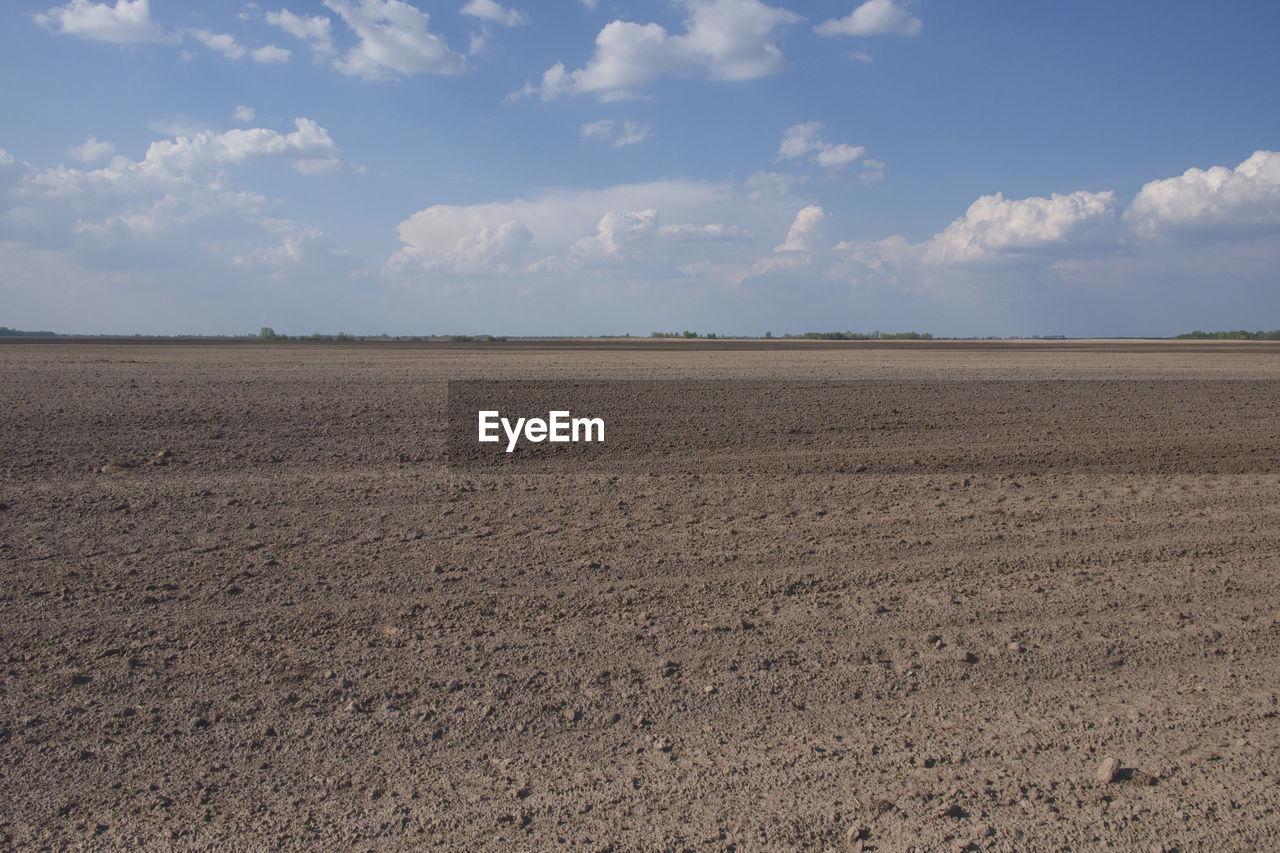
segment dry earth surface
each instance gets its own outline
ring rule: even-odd
[[[0,838],[4,847],[705,850],[781,849],[1210,850],[1280,848],[1280,445],[1280,347],[1266,344],[748,344],[208,345],[25,342],[0,344]],[[448,380],[641,380],[693,416],[635,452],[589,459],[458,464],[445,453]],[[699,423],[689,390],[719,382],[714,416]]]

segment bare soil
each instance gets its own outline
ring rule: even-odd
[[[1223,850],[1280,848],[1280,347],[1266,344],[1083,343],[871,345],[514,342],[482,346],[0,343],[0,843],[25,848],[757,850],[761,849]],[[640,382],[649,398],[669,387],[672,430],[615,456],[462,464],[447,453],[448,381]],[[715,389],[705,410],[688,403],[696,387]]]

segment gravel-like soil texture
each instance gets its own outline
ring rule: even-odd
[[[1280,346],[1151,343],[807,345],[510,342],[485,346],[2,343],[0,354],[0,846],[33,849],[157,849],[1014,850],[1238,850],[1280,847]],[[635,399],[600,397],[625,451],[466,461],[448,453],[450,380],[520,380],[525,387],[629,388]]]

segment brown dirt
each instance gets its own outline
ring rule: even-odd
[[[0,358],[0,842],[14,847],[589,849],[1273,849],[1280,845],[1280,594],[1276,582],[1280,552],[1280,347],[1155,344],[684,346],[643,342],[634,347],[521,343],[483,347],[3,344]],[[705,381],[789,382],[799,390],[772,405],[744,396],[750,429],[719,438],[694,421],[674,445],[571,465],[446,466],[446,380],[463,379]],[[832,393],[853,388],[866,406],[832,405]],[[767,424],[792,418],[781,439]]]

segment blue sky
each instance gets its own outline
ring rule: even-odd
[[[0,9],[0,324],[68,332],[243,333],[267,324],[282,332],[576,334],[912,329],[943,335],[1165,335],[1196,328],[1280,328],[1280,110],[1276,109],[1280,4],[955,2],[932,0],[671,0],[667,2],[440,0],[355,0],[180,3],[163,0],[17,0]]]

